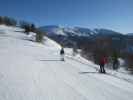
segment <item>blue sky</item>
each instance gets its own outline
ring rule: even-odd
[[[52,25],[73,26],[77,26],[91,28],[105,28],[114,30],[120,32],[124,33],[128,33],[133,32],[133,0],[0,0],[0,15],[3,16],[8,16],[13,17],[19,20],[24,20],[35,23],[35,24],[39,26],[46,25]]]

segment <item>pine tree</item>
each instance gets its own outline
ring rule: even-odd
[[[3,18],[4,17],[0,16],[0,24],[3,24]]]
[[[43,32],[42,32],[38,30],[36,30],[36,42],[41,42],[39,43],[43,42],[43,36],[44,36]]]
[[[31,24],[31,30],[30,28],[31,32],[34,32],[36,28],[34,24]]]
[[[23,21],[20,21],[19,24],[21,28],[23,28],[25,33],[28,34],[29,34],[29,33],[31,30],[31,24],[27,22]]]

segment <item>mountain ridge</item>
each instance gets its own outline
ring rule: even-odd
[[[65,34],[69,34],[70,36],[70,33],[75,35],[82,36],[90,36],[91,35],[100,33],[101,34],[105,33],[108,34],[115,33],[116,34],[120,34],[124,35],[124,33],[119,33],[121,32],[114,31],[110,29],[102,28],[95,28],[93,29],[81,27],[74,26],[76,27],[61,27],[57,25],[47,25],[49,26],[45,26],[39,27],[40,30],[48,32],[49,35],[50,32],[49,31],[56,29],[57,30],[62,30]],[[57,33],[53,31],[54,35],[55,34]],[[61,33],[60,35],[62,35]]]

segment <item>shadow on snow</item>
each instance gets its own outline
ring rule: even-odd
[[[93,74],[98,73],[100,72],[79,72],[79,74]]]
[[[42,61],[63,61],[61,60],[50,59],[45,59],[43,60],[39,60]]]

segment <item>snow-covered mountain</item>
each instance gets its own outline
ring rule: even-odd
[[[86,36],[87,37],[91,35],[91,30],[86,28],[74,27],[75,28],[64,27],[56,26],[52,25],[54,26],[48,26],[40,27],[39,29],[45,32],[49,35],[54,35],[52,34],[56,35],[69,36]]]
[[[22,29],[14,27],[0,26],[0,100],[100,100],[132,100],[133,96],[133,80],[132,76],[118,72],[107,70],[107,74],[99,74],[97,70],[100,67],[91,62],[86,60],[79,55],[72,57],[70,49],[65,49],[66,54],[65,58],[65,62],[60,61],[60,54],[59,56],[60,45],[50,39],[46,37],[45,38],[44,44],[40,44],[29,40],[34,39],[34,33],[30,33],[28,36],[24,34]]]
[[[79,46],[77,47],[79,47],[84,44],[91,40],[94,40],[99,37],[104,38],[104,37],[115,38],[121,39],[125,41],[125,35],[121,34],[122,33],[117,32],[107,29],[93,29],[92,31],[92,29],[77,27],[70,28],[66,27],[52,26],[47,26],[43,27],[38,28],[42,31],[46,32],[47,36],[53,39],[59,43],[64,45],[67,46],[73,47],[75,43]]]
[[[93,31],[94,35],[100,36],[104,36],[102,37],[107,36],[122,36],[123,34],[118,32],[107,29],[94,29]]]
[[[40,27],[39,29],[45,32],[49,35],[53,34],[56,35],[54,34],[59,35],[70,36],[74,36],[89,37],[95,35],[100,35],[104,36],[105,34],[105,36],[118,35],[123,35],[121,33],[117,32],[107,29],[92,29],[80,27],[72,27],[74,28],[66,27],[55,26],[53,25],[54,26],[50,25],[52,26],[48,26]]]

